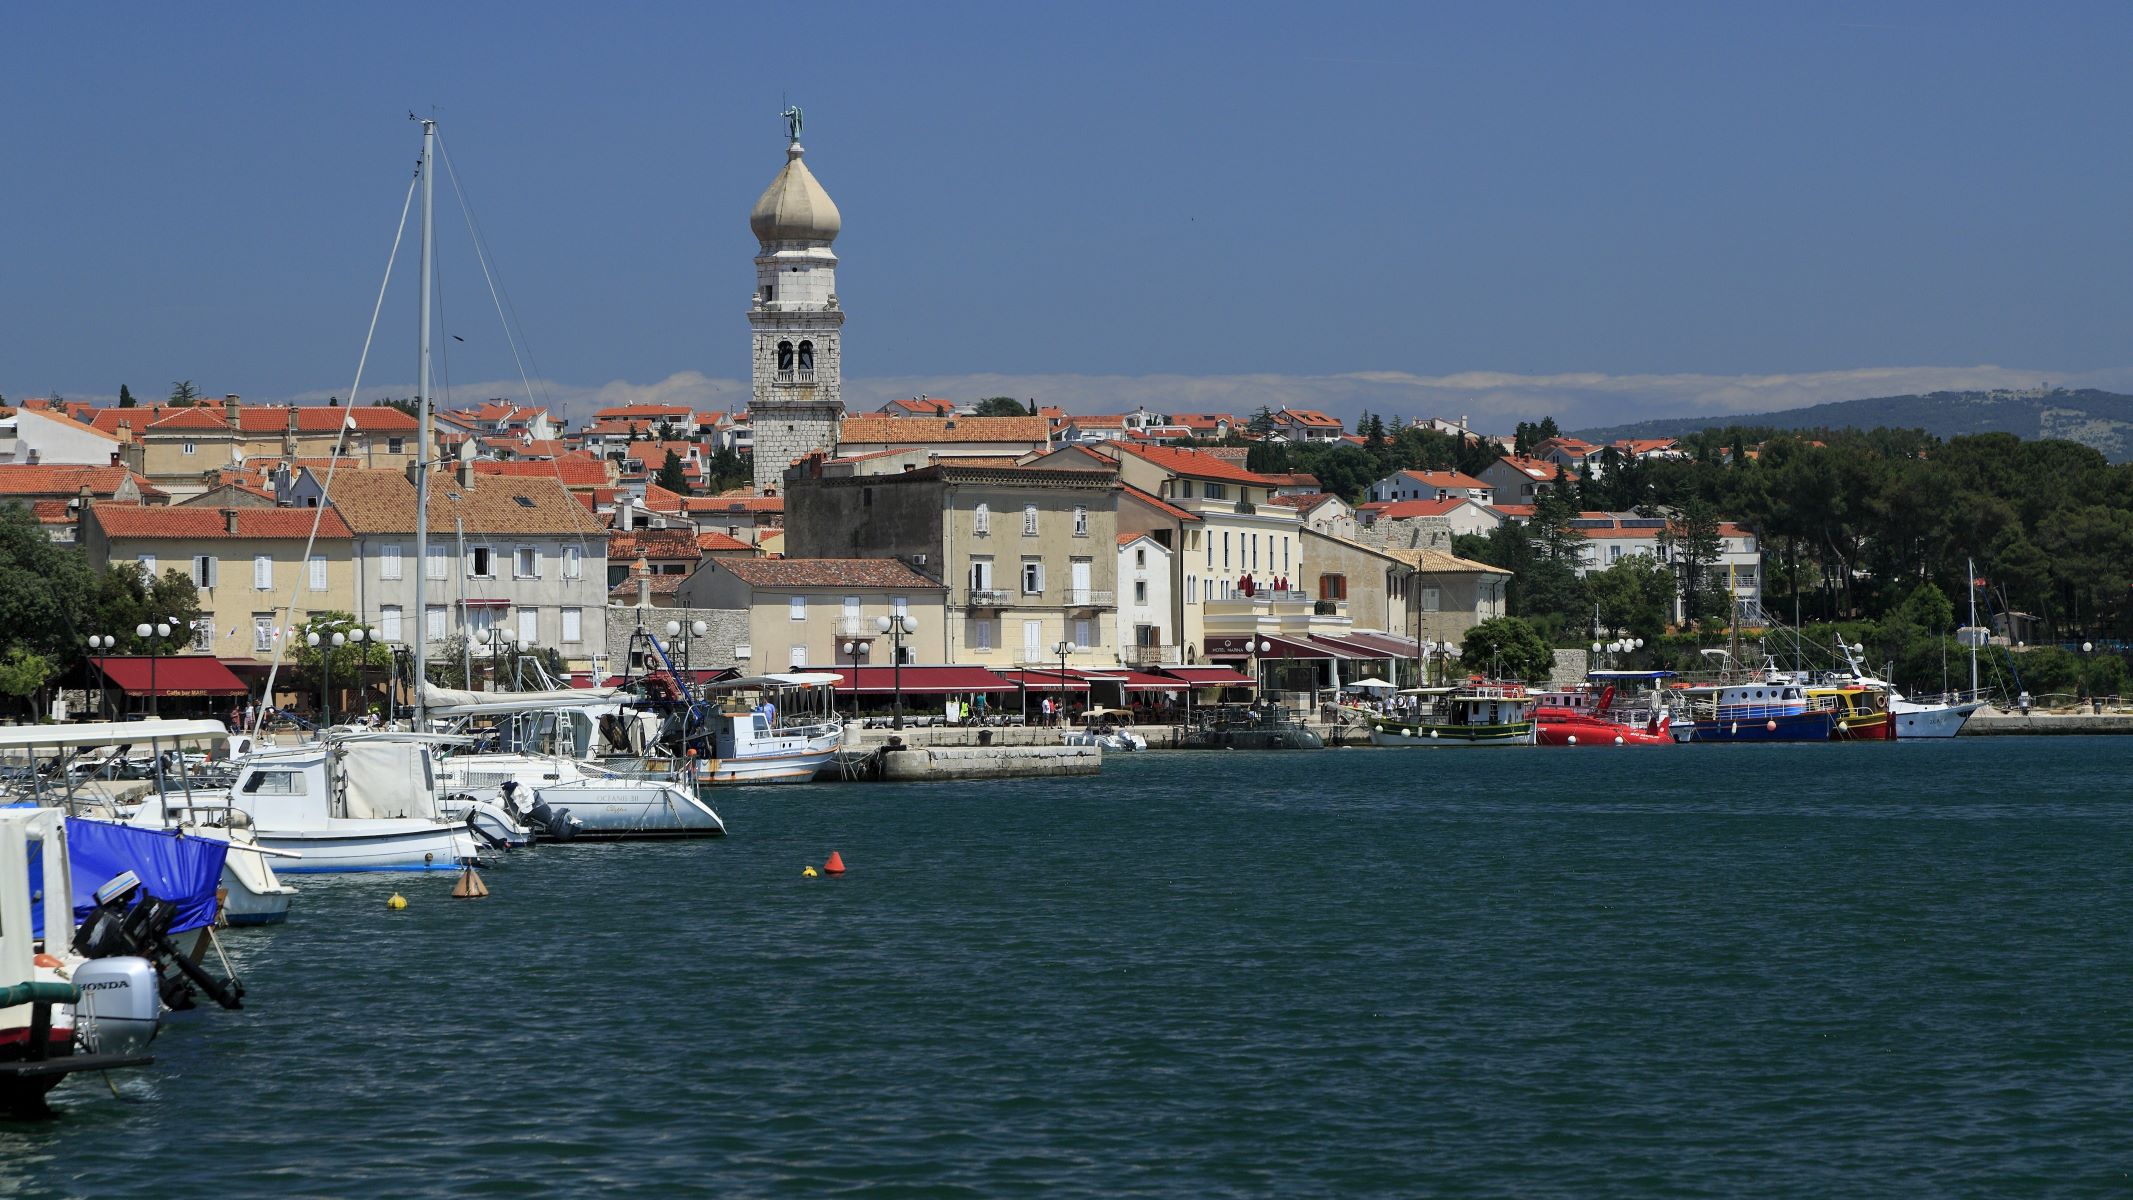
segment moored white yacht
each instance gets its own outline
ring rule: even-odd
[[[467,826],[443,816],[436,802],[436,778],[427,745],[414,741],[351,739],[261,749],[242,762],[236,782],[226,794],[151,795],[134,818],[137,823],[160,824],[235,810],[245,818],[259,846],[300,856],[278,863],[279,872],[298,873],[455,869],[478,856],[479,843]]]

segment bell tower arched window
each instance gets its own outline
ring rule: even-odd
[[[780,376],[789,378],[794,370],[794,345],[789,341],[779,341],[777,348],[777,371]]]
[[[804,372],[811,372],[814,368],[814,343],[810,340],[804,340],[799,343],[798,350],[798,369]]]

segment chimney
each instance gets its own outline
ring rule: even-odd
[[[238,510],[233,507],[226,507],[219,510],[223,519],[225,532],[233,537],[238,534]]]
[[[634,512],[635,506],[633,501],[625,497],[618,500],[617,513],[620,529],[624,532],[631,532],[635,529]]]
[[[300,432],[299,410],[297,405],[293,403],[288,406],[287,415],[287,432],[293,436]],[[236,407],[233,398],[226,402],[226,410],[231,414],[230,418],[234,424]]]
[[[87,546],[87,528],[91,511],[91,491],[85,483],[79,490],[78,497],[74,503],[75,529],[76,546]]]
[[[473,490],[475,473],[473,459],[463,455],[457,462],[457,476],[460,487],[464,490]]]
[[[239,423],[239,396],[235,394],[226,394],[224,398],[224,415],[226,422],[234,428]]]

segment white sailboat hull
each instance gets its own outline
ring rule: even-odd
[[[533,790],[536,797],[555,809],[566,809],[581,824],[576,837],[604,838],[674,836],[717,836],[726,832],[722,821],[710,807],[681,788],[669,784],[656,788],[603,786],[597,779],[544,785]]]

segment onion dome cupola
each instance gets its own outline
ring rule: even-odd
[[[799,142],[797,120],[792,120],[786,163],[755,204],[750,215],[750,226],[757,239],[764,244],[793,242],[827,244],[834,241],[841,229],[841,213],[804,162],[804,149]]]

